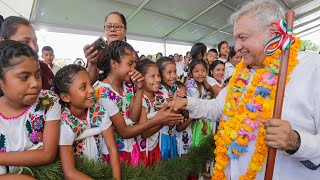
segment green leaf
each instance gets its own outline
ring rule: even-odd
[[[6,139],[4,135],[2,134],[0,134],[0,148],[1,148],[5,147],[5,143]]]
[[[26,121],[26,126],[29,134],[31,134],[33,132],[31,124],[29,120]]]
[[[135,168],[131,166],[126,164],[122,165],[121,169],[121,173],[122,179],[139,180],[151,180],[158,179],[156,180],[179,179],[186,179],[189,174],[193,173],[198,174],[202,171],[204,166],[206,162],[214,158],[214,153],[213,153],[215,146],[213,138],[213,135],[208,135],[202,143],[197,147],[192,147],[187,155],[181,158],[177,157],[170,159],[161,161],[157,163],[153,166],[147,168],[141,165]],[[76,167],[78,170],[95,179],[100,180],[112,179],[112,172],[110,164],[103,163],[92,160],[82,157],[77,157],[75,163],[76,161]],[[52,164],[44,166],[40,166],[34,167],[23,168],[22,174],[33,175],[36,179],[43,180],[49,179],[50,180],[54,180],[63,179],[63,176],[61,168],[61,161],[57,161]],[[17,173],[17,171],[13,173]]]

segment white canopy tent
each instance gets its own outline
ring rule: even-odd
[[[118,11],[124,14],[127,19],[128,27],[127,34],[129,39],[155,42],[191,45],[196,42],[201,42],[211,46],[216,46],[221,40],[226,40],[233,45],[233,27],[228,22],[229,16],[247,0],[53,0],[0,0],[0,13],[5,17],[11,15],[20,15],[29,19],[35,26],[37,30],[44,28],[51,32],[58,32],[90,35],[103,36],[103,28],[105,15],[113,11]],[[294,32],[301,36],[305,36],[311,33],[320,33],[320,0],[276,0],[285,9],[293,9],[296,13],[296,18]]]

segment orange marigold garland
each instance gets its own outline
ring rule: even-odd
[[[259,122],[258,118],[265,119],[272,118],[280,63],[279,57],[282,51],[278,49],[274,54],[266,56],[264,63],[265,67],[261,69],[257,69],[251,80],[250,77],[250,71],[244,63],[243,60],[237,65],[235,72],[234,72],[227,90],[228,94],[226,98],[223,115],[220,120],[220,124],[216,135],[214,136],[216,147],[214,151],[215,159],[214,171],[212,177],[213,180],[219,180],[226,179],[224,171],[228,164],[230,158],[239,158],[242,154],[247,152],[248,144],[251,141],[256,140],[255,150],[248,165],[248,168],[246,173],[239,178],[242,180],[246,180],[255,179],[257,172],[261,171],[265,162],[268,150],[267,146],[265,144],[266,131],[263,124]],[[300,39],[296,39],[295,43],[290,47],[290,51],[287,82],[288,82],[290,74],[298,63],[297,54],[301,44]],[[257,138],[253,133],[256,128],[258,131]]]

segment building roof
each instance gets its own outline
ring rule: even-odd
[[[183,44],[192,44],[196,42],[201,42],[211,46],[216,46],[221,40],[226,40],[233,45],[233,27],[228,23],[228,19],[232,13],[249,0],[66,0],[2,0],[0,4],[1,13],[3,8],[9,11],[17,11],[12,13],[18,13],[32,21],[37,29],[45,28],[49,31],[80,34],[104,36],[103,28],[105,15],[113,11],[118,11],[125,15],[128,24],[127,33],[129,39],[144,40],[153,42],[157,42]],[[320,0],[276,0],[285,10],[292,9],[296,14],[294,26],[294,32],[301,36],[307,35],[311,33],[319,33],[320,25]]]

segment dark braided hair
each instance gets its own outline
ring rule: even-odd
[[[144,77],[145,75],[146,74],[149,67],[153,66],[157,68],[158,68],[157,64],[154,62],[148,59],[144,59],[144,60],[139,61],[136,67],[136,70],[142,74]]]
[[[3,23],[4,19],[2,15],[0,15],[0,28],[2,23]]]
[[[24,56],[29,57],[35,60],[36,61],[38,61],[38,57],[37,53],[33,51],[31,47],[26,44],[19,42],[11,40],[7,40],[0,42],[0,79],[5,81],[4,76],[5,78],[5,72],[12,67],[21,63],[23,61],[19,59],[19,57]]]
[[[85,71],[87,70],[83,67],[79,65],[74,64],[70,64],[65,66],[58,71],[54,77],[53,81],[54,85],[54,92],[58,95],[60,95],[60,93],[68,93],[71,85],[74,79],[75,75],[79,73],[81,71]],[[64,104],[65,103],[60,100],[60,104]]]
[[[196,43],[192,46],[191,51],[191,58],[192,60],[197,59],[197,58],[200,53],[202,56],[202,58],[205,54],[207,50],[207,48],[205,44],[201,43]]]
[[[102,62],[101,62],[103,73],[100,78],[100,80],[102,80],[106,78],[110,72],[111,71],[111,67],[110,63],[111,59],[119,63],[121,62],[121,57],[122,57],[129,54],[130,53],[135,53],[135,51],[131,45],[123,41],[121,41],[117,40],[110,43],[106,49],[104,51]]]
[[[30,22],[28,20],[21,17],[15,16],[10,16],[5,19],[4,20],[1,24],[0,35],[1,38],[6,39],[10,39],[10,37],[14,35],[17,31],[19,27],[20,26],[24,25],[25,26],[31,26]]]
[[[69,64],[60,69],[56,74],[53,80],[54,85],[54,89],[55,93],[59,95],[61,93],[68,93],[71,85],[74,79],[73,79],[76,74],[81,71],[85,71],[87,70],[83,67],[79,65],[73,64]]]
[[[32,48],[27,45],[26,44],[11,40],[6,40],[1,42],[0,43],[0,79],[4,81],[5,81],[5,72],[9,69],[16,65],[20,64],[22,61],[17,57],[23,56],[30,57],[36,61],[38,61],[38,55],[32,49]],[[4,95],[1,89],[0,90],[0,97]]]
[[[221,49],[223,44],[227,44],[228,46],[228,42],[224,41],[222,41],[218,44],[219,58],[221,55]]]
[[[206,71],[208,71],[208,67],[206,62],[202,59],[196,59],[192,61],[191,62],[189,66],[190,70],[190,74],[192,78],[192,72],[196,65],[201,64],[205,67]]]
[[[231,62],[231,59],[235,56],[237,52],[235,51],[234,47],[231,47],[229,53],[228,57],[228,61]]]
[[[165,69],[166,65],[171,64],[172,64],[176,65],[174,60],[172,58],[168,57],[162,57],[158,59],[156,63],[158,67],[161,79],[163,76],[163,70]]]

